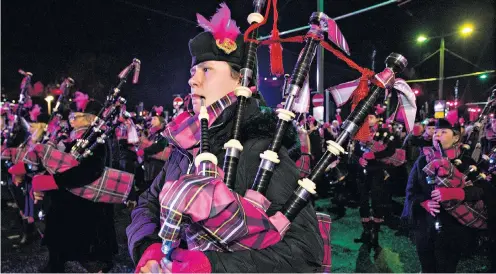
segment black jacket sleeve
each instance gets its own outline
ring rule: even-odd
[[[144,149],[144,153],[145,157],[149,157],[154,155],[162,151],[167,147],[168,143],[166,138],[161,137],[151,145],[148,147]]]
[[[403,213],[402,214],[402,219],[407,220],[412,225],[417,217],[419,210],[422,210],[420,203],[431,198],[425,192],[422,188],[421,184],[426,182],[422,175],[422,168],[426,163],[425,156],[420,156],[415,163],[410,173],[407,184],[406,190],[406,194]]]
[[[400,148],[400,141],[398,137],[397,136],[394,140],[387,144],[387,146],[384,150],[374,153],[376,159],[381,159],[386,158],[391,156],[395,153],[397,148]]]
[[[315,211],[310,203],[297,217],[284,237],[279,243],[262,250],[251,250],[226,253],[209,251],[205,253],[210,261],[213,273],[220,272],[314,272],[318,271],[323,259],[323,241],[319,233],[318,225]],[[266,196],[272,203],[267,213],[270,216],[281,209],[296,188],[299,175],[294,162],[290,160],[286,149],[282,148],[279,155],[281,161],[275,168]],[[260,154],[269,146],[269,140],[258,140],[247,141],[240,158],[236,180],[236,192],[242,193],[252,185],[260,162]]]

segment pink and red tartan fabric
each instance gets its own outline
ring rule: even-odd
[[[102,174],[102,176],[90,184],[77,188],[67,189],[73,194],[94,202],[109,203],[122,203],[126,201],[132,187],[134,179],[134,174],[106,167]],[[38,144],[33,148],[38,160],[50,174],[62,173],[73,167],[77,166],[80,163],[70,154],[57,150],[53,146],[44,144]]]
[[[21,145],[23,146],[13,147],[8,148],[6,147],[2,147],[1,158],[3,160],[10,160],[13,164],[17,164],[21,161],[23,161],[30,164],[37,165],[36,159],[36,155],[32,152],[32,148],[28,145]]]
[[[174,120],[168,124],[163,133],[163,134],[169,141],[171,143],[184,149],[189,149],[197,145],[200,139],[200,122],[198,118],[198,114],[190,117],[186,117],[186,119]],[[230,93],[217,101],[211,105],[207,107],[209,118],[209,127],[213,124],[219,115],[229,106],[236,102],[237,98],[232,91]]]
[[[466,176],[462,173],[449,161],[439,161],[443,159],[438,151],[435,151],[433,147],[426,147],[422,149],[426,157],[428,163],[422,170],[429,176],[435,176],[435,182],[437,187],[462,188],[472,185],[470,181],[466,181]],[[441,202],[441,204],[446,211],[458,220],[462,224],[469,227],[479,229],[487,229],[487,212],[482,200],[473,202],[465,201],[450,200]],[[442,176],[438,176],[441,169],[444,169]],[[448,163],[445,165],[439,167],[439,163]],[[459,149],[455,148],[458,152],[455,157],[459,156]]]
[[[161,228],[159,235],[162,239],[174,242],[182,238],[187,239],[188,249],[204,251],[208,250],[223,251],[233,251],[251,249],[263,249],[280,241],[289,226],[289,221],[280,213],[270,217],[266,215],[263,207],[268,206],[266,201],[261,201],[260,197],[253,196],[252,200],[260,201],[255,204],[228,189],[221,178],[206,177],[197,175],[185,175],[178,180],[171,182],[166,182],[159,196],[161,207]],[[262,205],[260,209],[256,204]]]
[[[377,159],[380,161],[386,164],[395,166],[397,167],[403,165],[406,161],[406,150],[397,148],[392,156],[381,159]],[[386,148],[381,142],[373,140],[369,140],[368,142],[370,151],[375,153],[376,152],[382,151]]]
[[[330,232],[332,223],[331,218],[329,215],[323,213],[317,212],[317,219],[318,221],[320,234],[323,240],[324,246],[324,256],[322,266],[321,273],[330,273],[331,271],[332,259],[331,236]]]
[[[300,171],[300,178],[304,178],[310,175],[311,171],[310,164],[311,160],[310,147],[310,143],[309,138],[307,133],[304,129],[298,128],[298,134],[300,142],[301,148],[301,154],[300,158],[296,161],[296,165]]]
[[[106,167],[101,177],[92,183],[83,187],[68,189],[73,194],[93,202],[122,204],[126,201],[133,185],[134,178],[134,174]]]

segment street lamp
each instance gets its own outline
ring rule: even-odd
[[[417,42],[420,43],[426,42],[428,40],[436,38],[440,38],[439,59],[439,81],[438,94],[439,100],[443,100],[444,71],[445,49],[445,37],[451,36],[456,34],[458,32],[454,32],[438,36],[428,37],[424,35],[417,36]],[[463,25],[460,29],[460,35],[467,36],[473,32],[474,28],[472,24],[466,24]],[[432,55],[425,59],[424,61],[430,58]],[[482,76],[481,79],[485,79]]]
[[[51,103],[54,99],[55,98],[51,95],[49,95],[45,97],[45,101],[47,101],[48,105],[48,114],[51,115]]]

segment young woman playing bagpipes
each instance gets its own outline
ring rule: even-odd
[[[117,245],[113,215],[113,204],[94,202],[75,195],[69,190],[75,188],[82,187],[93,182],[100,177],[108,160],[109,151],[106,145],[100,145],[90,157],[83,159],[79,165],[64,172],[51,175],[38,175],[33,178],[34,198],[39,201],[43,200],[45,195],[49,195],[51,203],[47,213],[45,235],[43,242],[49,250],[49,257],[48,264],[42,268],[39,272],[64,272],[64,266],[66,261],[78,261],[90,272],[108,272],[112,267],[112,256],[117,253]],[[86,102],[80,105],[77,99],[69,116],[69,120],[72,130],[68,139],[64,141],[65,152],[69,152],[73,146],[91,124],[95,116],[101,108],[101,104],[88,98]],[[48,191],[35,191],[38,189],[52,189]]]
[[[320,269],[323,257],[323,242],[320,235],[315,211],[310,205],[301,211],[282,241],[266,249],[229,252],[207,251],[203,252],[178,248],[172,254],[171,264],[161,269],[160,262],[163,255],[161,248],[162,239],[158,234],[161,227],[160,216],[161,207],[159,197],[165,183],[178,180],[182,175],[194,173],[194,151],[199,149],[200,128],[197,123],[198,117],[179,115],[164,131],[170,143],[174,145],[174,149],[166,165],[148,190],[140,196],[137,206],[132,213],[132,221],[127,231],[129,250],[134,261],[137,265],[136,272],[154,272],[158,271],[175,272],[313,272]],[[239,29],[232,39],[224,39],[225,43],[219,42],[209,30],[201,33],[188,42],[192,59],[190,84],[194,111],[198,116],[202,99],[208,108],[210,152],[215,155],[219,162],[218,166],[222,166],[226,152],[222,146],[232,138],[233,119],[236,113],[236,96],[232,93],[240,84],[240,69],[244,64],[248,48]],[[266,150],[275,132],[277,118],[271,110],[263,106],[263,102],[254,95],[246,99],[246,105],[241,121],[239,140],[244,148],[239,158],[234,191],[243,195],[250,187],[255,178],[260,161],[260,154]],[[282,147],[279,152],[279,163],[275,169],[266,196],[272,203],[267,214],[272,214],[279,210],[292,193],[300,176],[294,161],[299,158],[298,136],[294,127],[290,126],[282,141]],[[218,13],[230,13],[224,5]],[[236,28],[234,21],[230,21],[230,26]],[[254,86],[257,81],[253,81],[249,86]]]
[[[484,192],[485,176],[479,174],[475,161],[463,150],[459,143],[461,137],[459,126],[455,125],[444,119],[439,119],[436,123],[435,133],[433,137],[433,147],[426,147],[423,154],[417,160],[410,174],[406,190],[406,197],[403,218],[409,220],[415,232],[415,240],[417,252],[421,263],[422,272],[436,272],[449,273],[455,272],[463,251],[475,238],[477,230],[487,228],[487,214],[484,206],[489,194]]]

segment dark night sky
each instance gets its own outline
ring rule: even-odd
[[[188,40],[201,31],[194,21],[196,11],[208,18],[213,14],[221,1],[193,0],[30,0],[26,1],[2,1],[2,58],[1,62],[2,82],[5,92],[15,98],[21,78],[17,71],[20,67],[34,73],[34,82],[39,80],[46,84],[60,81],[68,75],[75,79],[77,88],[90,94],[99,90],[106,93],[109,88],[117,83],[116,76],[135,57],[142,60],[140,83],[132,87],[128,84],[124,89],[125,96],[132,104],[143,100],[148,107],[154,104],[171,105],[172,94],[189,92],[187,84],[190,60],[187,46]],[[487,0],[470,1],[464,0],[413,0],[400,6],[393,4],[337,21],[349,44],[353,59],[362,66],[370,67],[372,50],[377,49],[376,70],[382,70],[385,57],[392,51],[404,54],[412,66],[439,47],[439,40],[433,40],[421,47],[414,42],[416,35],[422,32],[428,35],[437,35],[454,31],[467,19],[474,24],[477,31],[469,38],[464,39],[454,36],[446,38],[446,47],[476,64],[483,69],[495,69],[495,1]],[[283,31],[307,24],[310,13],[316,10],[317,1],[303,0],[279,0],[280,20],[279,29]],[[487,99],[487,90],[496,83],[496,76],[492,75],[483,82],[474,77],[460,79],[460,91],[463,101]],[[325,60],[325,87],[353,79],[360,76],[329,53]],[[383,1],[361,0],[325,0],[325,12],[333,18]],[[227,1],[233,16],[243,31],[247,28],[246,17],[252,10],[252,1],[233,0]],[[406,78],[438,77],[438,57],[436,56],[402,76]],[[481,70],[450,56],[447,52],[445,76],[472,72]],[[302,45],[285,45],[285,70],[290,73]],[[259,49],[261,76],[268,76],[267,49]],[[425,94],[420,99],[430,99],[428,94],[437,95],[437,82],[420,86]],[[451,95],[455,81],[445,81],[445,93]],[[271,27],[270,23],[259,32],[265,36]]]

